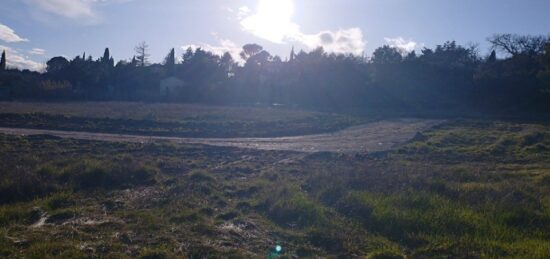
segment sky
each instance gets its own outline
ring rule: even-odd
[[[485,38],[497,33],[537,34],[550,35],[550,0],[327,0],[1,0],[0,11],[0,50],[6,50],[8,57],[8,66],[22,69],[41,70],[48,59],[57,56],[71,58],[85,53],[96,58],[101,56],[105,48],[109,47],[115,60],[131,59],[136,45],[144,41],[148,44],[152,62],[161,62],[172,47],[180,56],[188,47],[200,47],[218,54],[229,51],[237,60],[242,45],[249,43],[258,43],[272,54],[287,58],[292,47],[307,51],[321,46],[328,52],[369,56],[376,48],[385,44],[399,48],[406,52],[427,47],[433,47],[448,40],[455,40],[460,44],[478,44],[482,55],[490,50]]]

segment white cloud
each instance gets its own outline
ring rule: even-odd
[[[248,6],[241,6],[238,10],[238,19],[240,20],[249,15],[252,11]]]
[[[9,27],[5,25],[0,23],[0,40],[10,43],[21,42],[25,42],[29,40],[24,38],[23,38],[17,35],[14,30]]]
[[[32,7],[41,9],[41,10],[68,18],[75,19],[93,19],[98,18],[93,10],[92,5],[101,1],[85,0],[23,0],[26,4]]]
[[[311,48],[322,47],[325,51],[333,53],[347,53],[357,55],[362,55],[366,46],[366,41],[364,40],[362,30],[359,28],[352,28],[348,29],[335,31],[324,31],[319,33],[315,35],[303,35],[300,41],[307,46]]]
[[[245,62],[241,59],[240,54],[242,48],[232,41],[227,39],[219,39],[219,45],[203,44],[191,44],[185,45],[181,47],[184,51],[190,48],[194,50],[201,48],[201,49],[212,53],[221,56],[226,53],[230,54],[236,62],[242,63]]]
[[[293,21],[294,9],[294,0],[260,0],[258,7],[254,13],[247,7],[241,7],[238,18],[242,29],[260,38],[276,43],[281,44],[300,43],[311,49],[322,47],[328,52],[361,55],[365,49],[366,43],[360,28],[341,29],[336,31],[322,31],[318,33],[308,34],[303,32],[298,24]]]
[[[405,39],[401,37],[396,37],[398,38],[384,38],[387,44],[391,47],[397,48],[398,49],[403,53],[409,53],[413,51],[418,47],[421,45],[416,42],[411,40],[405,40]]]
[[[46,50],[38,48],[35,48],[31,49],[28,53],[32,55],[41,55],[39,56],[45,55],[46,51]]]
[[[8,68],[27,69],[34,71],[44,71],[46,66],[42,63],[41,63],[28,59],[28,57],[23,56],[16,50],[12,48],[6,46],[0,45],[0,52],[5,49],[6,53],[6,57],[7,65]]]

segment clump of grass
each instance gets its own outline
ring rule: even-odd
[[[46,222],[56,224],[61,223],[70,219],[76,218],[78,215],[78,213],[74,210],[69,209],[66,209],[62,210],[58,210],[49,216]]]
[[[240,214],[238,211],[231,211],[224,213],[218,216],[217,219],[219,219],[225,221],[226,221],[237,218]]]
[[[27,205],[17,204],[19,205],[8,205],[0,206],[0,225],[6,226],[12,224],[23,224],[28,225],[33,223],[39,219],[41,215],[40,209],[36,208],[32,208]]]
[[[75,205],[74,194],[67,191],[66,192],[62,192],[54,194],[46,198],[45,205],[46,203],[46,208],[50,210],[54,210],[66,208]]]
[[[29,258],[82,258],[86,256],[76,245],[66,241],[50,241],[48,242],[36,242],[32,244],[29,248],[26,253]]]
[[[326,209],[321,205],[311,200],[300,192],[293,190],[291,186],[290,188],[283,188],[274,193],[270,192],[262,207],[264,207],[266,215],[277,223],[283,225],[296,224],[302,227],[327,224],[329,222]]]
[[[193,172],[192,172],[189,177],[190,180],[196,182],[215,182],[215,178],[203,170],[197,170]]]
[[[78,190],[88,190],[98,188],[111,189],[124,188],[128,188],[133,186],[148,185],[152,184],[156,182],[155,177],[158,173],[158,169],[143,164],[135,160],[107,161],[92,160],[88,159],[74,163],[64,168],[60,173],[59,178],[70,186]]]
[[[159,249],[152,249],[144,248],[140,253],[139,259],[162,259],[169,258],[167,252]]]
[[[408,257],[400,251],[390,250],[380,250],[378,251],[372,252],[367,255],[366,258],[367,259],[404,259]]]
[[[179,211],[174,215],[170,218],[170,221],[174,223],[180,224],[193,223],[198,221],[201,220],[202,215],[201,217],[200,213],[194,210],[190,209],[186,209]]]
[[[486,223],[481,216],[470,210],[450,201],[451,200],[421,192],[410,192],[394,195],[379,195],[366,192],[352,192],[340,202],[339,207],[342,212],[360,219],[369,229],[373,229],[384,235],[389,236],[396,240],[405,240],[412,234],[461,235],[476,230],[485,229],[484,224]]]
[[[55,174],[54,169],[49,167],[45,167],[35,171],[27,167],[19,167],[12,170],[5,170],[8,168],[0,168],[0,175],[2,175],[0,182],[0,204],[10,203],[24,201],[28,201],[34,198],[46,195],[59,189],[59,185],[54,181],[51,181]]]

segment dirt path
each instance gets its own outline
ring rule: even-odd
[[[11,128],[0,128],[0,133],[14,135],[50,135],[60,137],[86,140],[134,142],[145,143],[159,141],[167,141],[179,143],[201,144],[217,146],[223,146],[258,149],[263,150],[279,150],[309,152],[325,152],[358,153],[386,151],[413,138],[417,132],[421,132],[441,123],[441,121],[435,120],[409,119],[402,119],[398,120],[388,120],[371,123],[346,129],[338,132],[322,134],[290,137],[266,138],[189,138],[145,136],[67,131]]]

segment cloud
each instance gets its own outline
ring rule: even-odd
[[[242,48],[232,41],[227,39],[219,39],[219,45],[203,44],[191,44],[185,45],[181,47],[184,51],[190,48],[194,50],[199,48],[206,51],[211,52],[214,54],[221,56],[226,53],[228,53],[232,56],[235,61],[241,63],[245,63],[240,56],[240,52],[242,51]]]
[[[362,55],[365,49],[367,43],[364,39],[362,31],[360,28],[352,28],[348,29],[335,31],[324,31],[319,33],[315,35],[302,35],[299,41],[310,48],[322,47],[326,51],[332,53],[342,53],[358,55]]]
[[[248,6],[241,6],[238,10],[238,19],[241,20],[245,17],[249,15],[252,11]]]
[[[39,56],[45,55],[46,51],[46,50],[38,48],[34,48],[28,52],[29,54],[34,55],[41,55]]]
[[[9,27],[5,25],[0,23],[0,40],[1,40],[8,43],[25,42],[29,41],[28,40],[17,35],[14,30]]]
[[[81,19],[92,20],[97,18],[97,16],[93,10],[92,5],[95,3],[103,2],[102,1],[84,0],[23,0],[26,4],[34,8],[38,8],[43,11],[55,14],[66,18],[75,19]]]
[[[7,68],[15,68],[23,70],[28,69],[34,71],[38,71],[40,72],[45,70],[45,64],[41,63],[28,59],[28,57],[23,56],[16,50],[6,46],[0,45],[0,51],[5,50],[6,54]]]
[[[398,38],[384,38],[387,44],[391,47],[397,48],[398,49],[403,53],[409,53],[413,51],[418,47],[421,45],[416,42],[411,40],[405,40],[405,39],[401,37],[396,37]]]
[[[241,7],[238,16],[242,30],[250,33],[260,38],[279,44],[285,44],[300,43],[311,49],[319,47],[323,47],[325,51],[333,53],[343,53],[348,54],[361,55],[365,49],[367,43],[364,39],[361,28],[352,28],[333,31],[328,30],[317,33],[309,34],[303,32],[298,24],[293,21],[294,9],[294,0],[260,0],[257,8],[254,13],[246,6]]]

